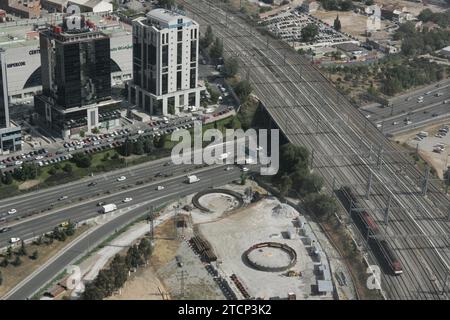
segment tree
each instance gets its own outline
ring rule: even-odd
[[[83,138],[85,137],[85,131],[81,130],[79,133],[80,137]]]
[[[159,0],[159,2],[158,2],[160,6],[170,9],[171,7],[175,6],[175,0]]]
[[[125,262],[129,269],[133,268],[137,268],[138,266],[142,265],[144,261],[143,260],[136,245],[132,245],[127,252],[126,259],[125,257]]]
[[[240,80],[242,81],[238,82],[234,88],[234,90],[236,94],[241,101],[241,103],[245,102],[251,93],[253,89],[249,81],[245,80]]]
[[[119,153],[124,156],[130,156],[133,152],[133,143],[128,139],[126,139],[123,144],[119,150]]]
[[[68,236],[72,236],[75,232],[76,228],[76,224],[73,222],[69,220],[65,230],[65,234]]]
[[[48,173],[51,175],[55,175],[57,172],[56,168],[53,166],[48,170]]]
[[[18,252],[18,253],[20,256],[24,256],[27,255],[27,251],[25,246],[25,242],[23,240],[21,243],[21,246]]]
[[[3,283],[3,277],[1,271],[0,272],[0,287]]]
[[[285,174],[281,177],[279,185],[280,192],[282,196],[286,196],[288,193],[292,186],[292,181],[290,177],[286,174]]]
[[[339,15],[337,15],[336,19],[334,21],[334,29],[338,31],[342,30],[341,29],[341,21],[340,23]]]
[[[64,165],[63,170],[68,173],[72,173],[73,169],[72,165],[68,163]]]
[[[247,175],[244,173],[242,173],[240,177],[240,183],[241,185],[245,185],[247,179]]]
[[[73,162],[79,167],[82,168],[89,168],[91,165],[91,157],[86,154],[78,152],[78,153],[73,154],[73,158],[70,160]]]
[[[201,41],[201,44],[203,48],[207,48],[211,45],[214,40],[214,37],[212,29],[210,25],[208,25],[207,29],[204,36]]]
[[[5,268],[7,267],[9,263],[7,258],[6,257],[0,262],[0,266]]]
[[[308,168],[309,154],[308,150],[304,147],[294,145],[289,143],[284,145],[280,148],[280,159],[283,159],[280,164],[280,177],[284,173],[292,173],[297,171],[302,172],[302,176],[308,173],[306,169]]]
[[[94,281],[96,286],[100,291],[104,297],[107,297],[111,295],[114,291],[114,277],[112,272],[108,269],[102,269],[104,270],[100,270],[95,280]]]
[[[316,37],[319,33],[318,26],[312,23],[307,25],[301,30],[301,37],[303,42],[312,42]]]
[[[4,174],[2,177],[2,182],[7,185],[9,185],[13,183],[13,179],[12,175],[9,171],[5,173]]]
[[[232,58],[226,59],[222,71],[224,76],[227,77],[231,77],[235,76],[239,69],[239,63],[237,59],[233,57]]]
[[[322,189],[323,185],[323,178],[314,173],[310,173],[306,175],[305,175],[302,180],[298,181],[296,185],[297,189],[297,192],[302,195],[318,192]]]
[[[326,219],[337,210],[337,205],[335,199],[327,195],[323,194],[315,193],[307,195],[304,199],[304,204],[305,208],[309,213],[314,215],[321,219]]]
[[[142,139],[139,139],[134,143],[133,148],[133,152],[137,155],[142,155],[144,152],[143,142]]]
[[[121,288],[126,281],[127,279],[128,271],[124,260],[120,255],[116,254],[111,263],[110,268],[114,276],[114,287],[116,290]]]
[[[100,131],[97,127],[93,127],[95,128],[92,128],[91,132],[94,134],[98,134]]]
[[[97,287],[95,281],[88,283],[85,286],[85,290],[81,296],[81,299],[86,300],[102,300],[104,297],[104,295],[102,291],[98,288]]]
[[[144,139],[143,144],[144,152],[147,153],[151,153],[153,150],[154,149],[153,140],[149,138],[145,138],[147,139]]]
[[[223,56],[223,41],[219,38],[217,36],[209,52],[209,56],[210,54],[211,58],[217,59]]]
[[[12,263],[12,265],[16,267],[21,265],[22,263],[22,262],[19,255],[17,255],[15,259]]]
[[[149,240],[145,238],[141,240],[138,246],[138,249],[140,253],[144,258],[146,261],[151,256],[152,252],[152,246]]]
[[[37,250],[35,250],[32,254],[30,258],[33,260],[37,260],[39,255]]]
[[[13,251],[11,246],[8,246],[6,253],[6,257],[10,259],[12,257]]]

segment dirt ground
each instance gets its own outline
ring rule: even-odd
[[[74,235],[66,240],[64,243],[56,240],[50,245],[36,245],[32,244],[26,245],[27,254],[28,256],[21,257],[22,263],[20,266],[14,267],[11,263],[6,268],[0,267],[3,278],[3,282],[0,288],[0,297],[16,286],[21,281],[28,276],[39,267],[78,237],[90,228],[87,224],[77,229]],[[38,259],[33,260],[28,257],[32,255],[36,249],[38,252]],[[20,246],[14,247],[14,251],[18,250]],[[9,260],[11,262],[15,259],[15,255]],[[2,256],[0,260],[4,260]]]
[[[450,135],[446,135],[446,136],[442,138],[434,137],[439,128],[443,126],[443,124],[434,124],[427,127],[424,127],[419,130],[400,135],[394,137],[394,140],[400,143],[406,143],[409,147],[416,148],[418,144],[418,147],[420,156],[431,166],[435,169],[437,174],[440,179],[443,179],[443,174],[446,169],[446,165],[450,165],[450,159],[447,159],[449,154],[450,142]],[[416,134],[421,131],[425,131],[429,133],[429,136],[421,141],[414,140]],[[434,146],[438,143],[443,143],[446,148],[443,153],[439,153],[433,152]],[[448,125],[450,124],[446,123]]]
[[[22,183],[18,186],[19,190],[26,190],[31,188],[39,184],[41,182],[38,180],[29,180],[27,181]]]
[[[333,25],[335,19],[338,14],[340,19],[342,28],[341,30],[342,32],[350,34],[356,37],[363,38],[365,39],[365,32],[367,28],[367,17],[363,15],[356,13],[352,11],[345,12],[339,11],[323,11],[319,10],[312,14],[312,15],[331,25]],[[380,22],[382,27],[383,28],[387,27],[390,23],[384,20]]]
[[[420,2],[415,2],[403,0],[375,0],[374,2],[379,5],[388,5],[397,4],[400,6],[406,7],[407,11],[417,15],[423,10],[425,9],[429,9],[433,11],[434,12],[440,12],[445,11],[445,9],[441,7],[434,5],[430,4],[426,5]]]

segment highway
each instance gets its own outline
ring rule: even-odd
[[[135,209],[125,213],[99,227],[96,231],[81,240],[38,273],[16,291],[10,294],[5,298],[14,300],[25,299],[33,296],[40,288],[44,286],[68,266],[80,258],[116,230],[142,215],[148,213],[151,206],[155,207],[168,201],[212,187],[217,187],[228,183],[240,177],[240,171],[237,167],[229,171],[224,170],[225,166],[207,168],[202,172],[197,174],[201,181],[187,186],[184,181],[186,177],[177,177],[166,179],[163,183],[166,189],[159,191],[155,190],[157,183],[143,185],[133,191],[133,202],[118,205],[118,210],[139,204],[146,204]],[[71,208],[64,209],[42,218],[20,224],[15,228],[17,236],[28,237],[35,233],[49,231],[48,227],[69,219],[73,221],[82,221],[99,215],[94,201],[88,203],[80,204]],[[120,203],[123,198],[123,194],[117,193],[105,199],[108,202]],[[0,241],[2,245],[6,239],[2,234]]]
[[[362,205],[372,215],[401,261],[404,272],[401,276],[392,276],[384,269],[381,281],[383,289],[389,299],[448,299],[448,295],[442,293],[449,270],[449,223],[446,218],[450,203],[447,197],[430,181],[426,198],[421,195],[419,186],[423,179],[423,173],[417,171],[400,147],[388,141],[380,131],[343,96],[329,82],[318,70],[284,43],[262,35],[256,28],[252,27],[238,15],[226,13],[212,2],[195,0],[181,2],[203,29],[210,24],[216,36],[223,38],[225,57],[236,56],[241,64],[241,74],[245,75],[253,85],[254,91],[275,123],[292,143],[305,146],[313,153],[313,170],[323,176],[326,182],[326,188],[332,195],[341,185],[351,185],[360,197]],[[369,177],[373,177],[368,199],[364,198],[368,185]],[[378,264],[370,250],[366,253],[372,262]],[[389,207],[389,224],[382,222]]]
[[[361,108],[362,113],[371,121],[376,124],[381,131],[386,134],[393,134],[403,131],[410,130],[428,123],[441,120],[450,116],[450,80],[440,81],[437,85],[429,86],[419,89],[413,91],[394,98],[390,99],[390,107],[372,106],[365,108]],[[418,97],[423,97],[423,102],[418,102]],[[407,125],[406,120],[412,121]]]

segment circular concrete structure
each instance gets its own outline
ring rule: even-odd
[[[212,189],[199,192],[193,197],[192,202],[194,206],[201,210],[205,212],[214,212],[219,208],[230,207],[227,211],[233,210],[242,207],[244,203],[242,197],[239,193],[226,189]]]
[[[244,252],[243,257],[250,266],[260,271],[275,272],[285,271],[295,265],[297,259],[297,255],[294,249],[285,244],[273,242],[265,242],[263,243],[259,243],[251,247]]]

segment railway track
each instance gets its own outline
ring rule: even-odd
[[[315,171],[323,176],[329,189],[333,186],[333,180],[339,181],[340,185],[356,185],[356,191],[362,195],[365,190],[363,186],[371,174],[374,179],[371,201],[362,200],[377,222],[383,220],[383,213],[380,209],[385,208],[390,196],[391,200],[390,223],[382,229],[385,235],[399,235],[420,234],[424,237],[390,239],[391,245],[401,260],[405,271],[403,275],[396,277],[383,274],[382,284],[389,297],[395,299],[449,299],[441,294],[439,283],[443,284],[448,271],[449,251],[449,238],[431,238],[433,234],[449,235],[449,223],[443,219],[446,215],[443,211],[448,205],[448,201],[434,184],[430,183],[428,200],[420,196],[418,186],[410,182],[420,181],[423,175],[412,166],[398,147],[391,143],[350,104],[310,63],[279,41],[268,40],[239,18],[230,16],[210,2],[196,0],[182,3],[203,28],[210,24],[215,33],[223,39],[225,52],[235,53],[241,64],[241,69],[246,70],[248,78],[255,87],[255,92],[265,106],[267,111],[292,143],[303,145],[319,154],[314,160]],[[374,153],[369,159],[369,152],[380,148],[384,149],[382,169],[377,169],[377,160]],[[399,174],[403,168],[409,173],[410,178]],[[435,277],[436,281],[430,281],[431,274]],[[331,156],[344,153],[348,156]]]

